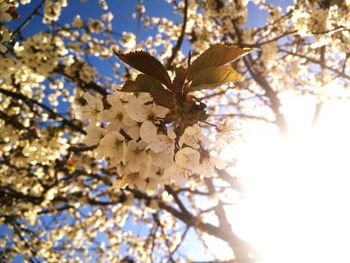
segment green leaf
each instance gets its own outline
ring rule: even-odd
[[[168,87],[171,86],[171,80],[165,68],[162,63],[152,56],[147,52],[143,51],[136,51],[124,54],[115,50],[112,50],[118,58],[127,64],[147,75],[159,81]]]
[[[217,44],[212,46],[200,55],[190,66],[188,70],[187,75],[188,80],[193,80],[197,74],[206,69],[211,68],[219,67],[236,60],[255,49],[250,48],[240,48],[232,46],[228,46],[220,44]]]
[[[156,87],[152,87],[150,91],[151,96],[152,96],[155,103],[161,106],[163,106],[171,109],[175,107],[175,100],[174,95],[173,93],[169,91],[164,89],[165,88],[160,89]]]
[[[120,91],[125,92],[150,92],[151,88],[162,89],[164,89],[160,82],[144,74],[139,74],[136,79],[135,81],[127,81],[124,85]]]
[[[245,77],[243,77],[238,73],[230,66],[222,66],[224,67],[216,68],[208,68],[196,74],[190,86],[189,91],[202,90],[200,89],[209,88],[214,88],[225,83],[231,82],[235,82]]]

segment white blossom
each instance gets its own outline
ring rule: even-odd
[[[202,174],[206,177],[210,177],[214,176],[215,172],[215,168],[220,170],[225,169],[226,165],[225,161],[217,157],[213,156],[209,156],[207,157],[202,159],[199,170],[201,174]]]
[[[186,147],[181,149],[176,153],[175,158],[175,160],[176,164],[183,168],[190,169],[194,170],[198,168],[200,159],[200,153],[196,150],[189,147]]]
[[[136,45],[136,37],[133,33],[127,32],[123,32],[121,42],[124,48],[127,48],[125,49],[129,50],[133,49]]]
[[[147,120],[141,125],[140,132],[140,136],[145,142],[150,143],[156,142],[159,141],[157,134],[157,128],[151,121]]]
[[[164,173],[164,177],[169,180],[169,181],[174,183],[177,185],[183,185],[188,182],[188,178],[191,174],[191,173],[188,169],[184,168],[181,167],[174,163],[174,164],[165,169]]]
[[[80,15],[77,15],[74,19],[74,20],[72,24],[74,27],[79,28],[83,27],[84,24],[82,19],[81,19]]]
[[[109,95],[107,96],[107,100],[111,106],[111,108],[109,109],[100,111],[99,115],[99,119],[104,121],[109,122],[109,123],[106,129],[109,131],[120,131],[123,121],[124,120],[126,116],[123,105],[119,97],[113,94],[114,95]]]
[[[200,145],[199,143],[202,142],[206,144],[210,144],[210,140],[205,136],[202,133],[202,129],[198,124],[194,124],[194,125],[187,127],[184,132],[179,141],[179,145],[182,146],[185,144],[195,149],[199,149]]]
[[[128,102],[125,109],[128,114],[130,118],[138,122],[143,122],[150,119],[152,120],[163,119],[165,116],[169,111],[167,108],[154,104],[156,103],[148,104],[144,104],[150,101],[152,101],[152,99],[149,95],[147,96],[132,97]]]
[[[98,158],[109,157],[112,161],[113,159],[113,163],[120,163],[124,161],[124,157],[126,153],[126,145],[124,136],[122,135],[118,132],[109,132],[101,139],[98,147],[96,150],[97,156]]]
[[[97,123],[98,117],[103,110],[103,104],[101,100],[97,97],[91,95],[90,93],[86,92],[83,96],[87,103],[85,106],[80,107],[77,113],[77,117],[82,120],[88,120],[90,119],[93,123]]]
[[[96,123],[92,123],[87,126],[85,130],[86,130],[87,134],[84,139],[84,142],[87,146],[91,146],[98,145],[98,144],[105,133],[105,130],[100,127],[98,127],[94,124]]]
[[[151,163],[151,159],[149,155],[147,154],[146,149],[147,143],[142,140],[138,142],[134,141],[129,142],[127,146],[127,151],[125,156],[126,164],[127,162],[126,168],[126,172],[131,173],[140,172],[141,169],[143,169],[145,165],[150,165]]]

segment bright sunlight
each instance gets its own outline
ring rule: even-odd
[[[309,263],[350,262],[350,164],[349,160],[350,140],[350,124],[348,120],[350,113],[350,104],[348,100],[337,100],[329,100],[323,105],[320,117],[316,127],[311,126],[310,110],[293,103],[287,110],[291,133],[287,138],[281,138],[270,132],[257,132],[240,150],[237,173],[243,176],[242,180],[247,192],[246,198],[241,202],[239,206],[231,211],[232,223],[238,225],[239,234],[254,245],[261,254],[261,262],[268,263]]]

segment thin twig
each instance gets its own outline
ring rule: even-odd
[[[177,54],[180,49],[184,39],[187,22],[188,6],[188,0],[185,0],[184,3],[184,13],[183,22],[182,26],[181,33],[177,41],[177,42],[172,51],[171,57],[168,60],[166,64],[166,68],[169,69],[171,68],[171,65]]]
[[[32,18],[39,10],[41,8],[45,1],[43,0],[39,3],[39,4],[30,14],[17,28],[13,31],[13,35],[18,34],[19,34],[22,29],[22,27],[23,29]]]

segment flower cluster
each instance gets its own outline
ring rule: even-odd
[[[67,0],[52,1],[50,0],[49,1],[45,1],[44,16],[43,22],[48,24],[54,21],[58,21],[59,18],[61,14],[61,11],[62,7],[66,7],[67,5]]]
[[[336,1],[329,6],[325,5],[320,6],[311,2],[302,4],[293,10],[291,21],[298,34],[304,37],[311,36],[315,37],[313,47],[316,48],[332,43],[333,46],[335,43],[340,45],[342,49],[345,48],[345,52],[349,51],[346,39],[348,38],[348,30],[343,30],[347,28],[350,21],[349,10],[349,4],[342,1]]]
[[[13,19],[18,17],[18,15],[15,11],[18,5],[18,4],[13,1],[0,1],[0,52],[4,54],[7,50],[6,45],[11,39],[11,33],[8,27],[3,24],[3,22],[8,22],[12,20]]]
[[[1,1],[0,4],[0,21],[4,21],[7,22],[11,21],[14,17],[14,11],[17,5],[15,2],[7,1]]]
[[[181,135],[174,131],[172,123],[166,123],[166,116],[170,109],[155,104],[149,93],[130,94],[116,91],[112,94],[107,96],[107,104],[100,99],[88,93],[83,94],[87,104],[80,108],[78,117],[83,120],[89,120],[89,124],[86,130],[85,144],[89,146],[96,146],[94,153],[96,158],[108,160],[109,168],[115,168],[119,176],[116,185],[120,187],[136,187],[143,190],[155,190],[161,185],[174,183],[181,185],[187,181],[188,176],[195,174],[212,175],[215,168],[223,168],[224,164],[220,159],[210,156],[205,150],[211,142],[207,137],[202,134],[202,128],[197,124],[187,127]]]
[[[40,33],[36,35],[23,42],[23,48],[17,50],[17,55],[22,57],[24,63],[27,67],[40,74],[46,76],[51,73],[58,63],[59,58],[67,54],[67,51],[64,45],[62,38],[46,33]]]
[[[0,51],[1,53],[5,53],[7,50],[6,45],[11,39],[11,33],[9,29],[5,25],[1,25],[0,23]]]
[[[90,82],[95,78],[96,74],[96,70],[90,66],[86,63],[78,59],[67,59],[65,62],[65,66],[64,71],[68,76],[74,78],[72,77],[78,76],[80,80],[86,83]]]
[[[104,29],[104,25],[100,20],[96,19],[89,21],[89,28],[90,32],[95,33],[99,33]]]

